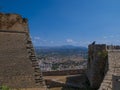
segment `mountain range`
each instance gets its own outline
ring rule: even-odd
[[[63,46],[39,46],[35,47],[35,52],[36,50],[37,55],[48,55],[52,54],[57,55],[63,55],[61,56],[65,55],[63,56],[68,55],[78,54],[82,52],[87,52],[88,49],[85,47],[79,46],[65,45]]]

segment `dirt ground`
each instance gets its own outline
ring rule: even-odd
[[[63,82],[65,83],[66,81],[66,77],[68,76],[44,76],[44,79],[49,79],[58,81]]]

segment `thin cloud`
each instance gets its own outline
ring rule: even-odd
[[[107,39],[107,36],[102,37],[105,39]]]
[[[66,39],[66,42],[69,43],[73,43],[75,41],[71,39]]]
[[[36,40],[40,40],[40,37],[36,36],[32,39]]]

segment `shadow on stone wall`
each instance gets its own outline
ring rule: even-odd
[[[92,89],[90,88],[90,84],[87,78],[86,74],[83,74],[79,75],[75,75],[67,77],[66,84],[67,85],[63,87],[62,90],[95,90],[97,89]]]

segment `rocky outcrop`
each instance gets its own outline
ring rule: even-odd
[[[2,30],[7,31],[5,30],[10,31],[12,30],[13,31],[28,32],[28,28],[27,19],[21,17],[20,15],[16,14],[6,14],[0,13],[0,30]]]

